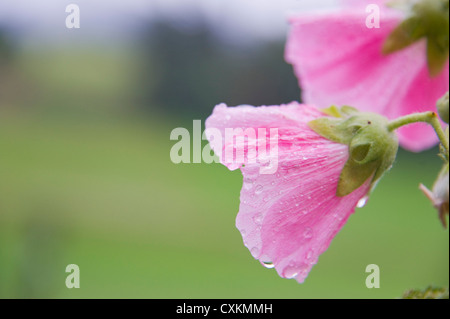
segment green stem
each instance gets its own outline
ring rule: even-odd
[[[441,143],[445,150],[448,158],[449,150],[449,142],[443,129],[441,125],[438,117],[436,113],[429,111],[431,112],[417,113],[401,117],[390,122],[389,121],[388,128],[389,131],[393,131],[403,126],[414,123],[420,122],[424,122],[430,124],[434,129]]]

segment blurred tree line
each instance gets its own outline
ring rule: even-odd
[[[214,106],[223,102],[231,106],[245,104],[256,105],[276,105],[300,99],[300,91],[291,66],[284,61],[284,38],[277,42],[254,41],[249,43],[227,40],[202,18],[197,17],[195,22],[188,27],[175,25],[169,21],[163,20],[143,23],[137,38],[137,59],[138,71],[127,74],[121,73],[124,78],[130,77],[134,88],[129,92],[134,99],[121,100],[120,105],[129,110],[134,108],[143,109],[151,113],[156,111],[181,120],[204,119],[210,114]],[[116,90],[107,95],[98,88],[91,88],[100,95],[100,100],[90,101],[80,100],[79,97],[90,96],[84,86],[82,95],[79,91],[80,83],[67,82],[73,78],[89,81],[93,79],[107,83],[110,77],[119,76],[113,72],[106,73],[99,67],[95,68],[96,75],[88,72],[80,66],[79,72],[87,73],[81,75],[70,73],[76,71],[65,65],[63,74],[56,76],[50,71],[62,66],[58,64],[62,58],[57,61],[47,61],[44,67],[42,58],[32,51],[26,52],[27,65],[39,71],[38,78],[28,76],[14,63],[19,53],[12,40],[20,42],[20,37],[13,36],[0,26],[0,105],[19,106],[24,97],[33,95],[33,105],[55,106],[58,110],[67,109],[74,103],[98,107],[104,104],[111,104],[111,97],[119,94]],[[93,45],[94,50],[88,46],[84,48],[98,56],[71,55],[68,48],[67,59],[71,58],[71,64],[83,63],[96,64],[97,57],[107,62],[107,55],[114,53],[106,51],[100,46]],[[128,46],[124,49],[129,54],[125,57],[132,60],[136,55],[136,46]],[[62,55],[60,47],[47,48],[45,52]],[[123,42],[118,39],[114,44],[119,51]],[[67,97],[69,93],[76,91],[76,96]],[[114,69],[120,70],[120,65],[114,65]],[[38,96],[32,93],[41,92]],[[69,92],[64,87],[71,88]]]
[[[284,61],[284,40],[272,43],[244,44],[229,43],[212,30],[208,24],[199,22],[189,29],[179,28],[165,21],[159,21],[144,27],[140,40],[140,52],[142,56],[139,84],[140,100],[142,106],[149,111],[159,108],[172,116],[177,115],[191,119],[208,117],[215,105],[224,102],[231,106],[244,104],[257,105],[276,105],[300,99],[300,91],[291,66]]]
[[[15,47],[13,43],[11,34],[9,33],[7,28],[0,26],[0,107],[8,102],[12,99],[13,92],[17,92],[17,75],[12,66],[12,62],[16,53]]]
[[[13,49],[12,48],[12,44],[10,38],[7,34],[6,30],[4,29],[0,26],[0,69],[1,71],[3,67],[5,67],[6,62],[12,58],[12,53]]]

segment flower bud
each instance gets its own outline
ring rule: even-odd
[[[446,215],[449,215],[449,165],[450,164],[446,163],[439,174],[437,179],[434,184],[432,191],[431,191],[423,185],[421,183],[420,188],[432,203],[437,210],[439,215],[439,218],[442,223],[444,227],[447,227],[446,219]]]

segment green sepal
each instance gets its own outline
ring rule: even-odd
[[[407,11],[410,10],[411,4],[408,2],[404,0],[393,0],[389,1],[385,4],[388,8],[400,10],[405,12],[409,12]]]
[[[407,47],[416,42],[426,35],[426,31],[424,26],[423,26],[419,17],[414,16],[405,20],[398,25],[392,32],[385,41],[383,45],[382,52],[385,54],[390,54],[403,49]]]
[[[449,155],[447,151],[443,145],[441,144],[439,145],[440,153],[438,155],[444,162],[448,164],[449,160]],[[448,125],[445,132],[447,141],[449,140],[449,127]]]
[[[371,179],[371,184],[375,185],[378,180],[392,165],[395,159],[398,148],[398,141],[396,135],[387,129],[388,120],[377,114],[360,112],[353,108],[347,106],[338,109],[341,117],[323,117],[312,121],[308,123],[311,129],[320,135],[332,141],[349,146],[349,157],[341,173],[336,193],[337,196],[342,197],[351,193],[362,185],[369,179]]]
[[[345,105],[339,108],[337,106],[333,105],[328,108],[321,109],[321,112],[327,115],[337,118],[341,118],[350,116],[359,112],[359,110],[353,107]]]
[[[443,97],[439,99],[437,103],[437,107],[438,113],[442,121],[443,121],[448,124],[449,122],[449,93],[447,90],[447,92]]]
[[[320,135],[324,137],[329,140],[342,144],[348,144],[351,137],[342,129],[342,125],[345,120],[327,117],[323,117],[312,121],[311,120],[308,124],[311,129]]]
[[[382,52],[385,54],[390,54],[406,48],[420,40],[426,38],[427,44],[427,63],[430,76],[434,77],[440,74],[444,68],[449,58],[449,2],[446,0],[422,0],[413,4],[407,14],[409,17],[399,24],[388,37],[383,45]]]
[[[429,72],[432,77],[439,75],[447,63],[449,56],[449,2],[440,0],[422,0],[422,2],[417,3],[413,8],[417,15],[421,18],[426,29],[427,45],[427,61]]]
[[[339,197],[343,197],[348,195],[361,186],[366,181],[374,176],[374,172],[376,171],[379,164],[378,162],[373,162],[362,165],[354,162],[350,158],[344,166],[340,176],[336,194]]]
[[[342,116],[348,117],[349,116],[354,115],[360,112],[359,110],[353,107],[346,105],[345,105],[340,108],[340,113],[341,111]]]
[[[430,76],[435,77],[439,75],[444,68],[447,63],[449,56],[449,48],[448,44],[441,43],[443,42],[432,38],[428,38],[427,45],[427,65],[429,70]]]
[[[322,109],[321,108],[321,112],[330,116],[338,118],[342,117],[341,113],[340,112],[339,108],[334,105],[333,105],[328,108]]]

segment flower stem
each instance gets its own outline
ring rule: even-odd
[[[430,112],[417,113],[398,118],[388,123],[388,130],[393,131],[403,126],[414,123],[420,122],[424,122],[430,124],[434,129],[441,143],[445,150],[448,158],[449,150],[449,142],[443,129],[441,125],[438,117],[436,113],[429,111]]]

